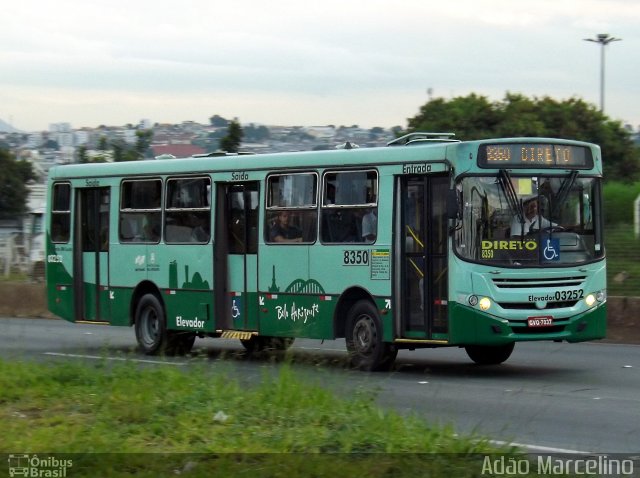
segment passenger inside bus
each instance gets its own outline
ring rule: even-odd
[[[271,228],[270,233],[270,242],[302,242],[302,232],[296,227],[289,224],[290,215],[290,211],[280,211],[277,216],[276,221]]]
[[[375,213],[375,209],[371,208],[366,213],[362,218],[362,222],[361,231],[363,241],[371,243],[375,242],[377,234],[377,217]]]
[[[359,232],[360,223],[359,219],[352,208],[342,208],[340,209],[328,209],[323,212],[324,225],[323,230],[323,240],[326,242],[340,243],[351,242],[360,242],[360,230]]]

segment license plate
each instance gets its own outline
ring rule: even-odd
[[[537,316],[535,317],[527,317],[527,323],[528,327],[547,327],[553,325],[553,316]]]

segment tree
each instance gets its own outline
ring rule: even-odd
[[[138,159],[144,159],[150,147],[153,136],[153,130],[149,129],[144,130],[137,130],[135,134],[137,139],[136,138],[135,150],[138,155]]]
[[[106,136],[102,135],[103,136],[100,136],[98,143],[98,150],[102,151],[106,151],[108,148],[108,139]]]
[[[601,146],[605,177],[613,179],[634,180],[640,176],[640,152],[633,144],[630,134],[620,122],[612,120],[599,111],[596,107],[576,98],[559,101],[549,97],[537,98],[528,98],[518,94],[507,93],[502,101],[491,102],[485,97],[474,94],[449,100],[437,98],[428,102],[420,108],[419,114],[408,120],[409,131],[455,132],[457,139],[466,140],[507,137],[543,137],[572,139],[591,142]]]
[[[82,145],[77,149],[77,153],[78,163],[88,163],[89,161],[87,153],[87,146],[83,145]]]
[[[113,151],[113,158],[114,162],[119,162],[128,161],[129,159],[126,154],[126,143],[122,140],[118,139],[111,142],[111,146]]]
[[[220,145],[221,149],[229,153],[237,153],[241,144],[243,136],[243,131],[241,126],[237,118],[236,118],[230,122],[227,130],[227,134],[220,141]]]
[[[228,126],[229,125],[229,121],[222,117],[216,114],[209,118],[211,126],[216,127],[221,127],[223,128]]]
[[[48,149],[59,150],[60,148],[59,143],[56,141],[52,139],[47,139],[42,145],[42,147]]]
[[[21,215],[26,212],[26,205],[29,192],[26,183],[35,178],[31,163],[23,160],[17,161],[13,155],[6,149],[0,149],[0,219],[6,219]]]
[[[265,140],[270,137],[270,131],[267,127],[263,125],[257,126],[252,123],[243,128],[243,137],[249,142],[260,142]]]
[[[409,119],[409,131],[454,132],[458,139],[479,139],[492,137],[499,121],[497,117],[499,113],[486,97],[471,94],[466,97],[459,97],[448,100],[437,98],[427,103],[421,107],[420,114],[413,118]]]

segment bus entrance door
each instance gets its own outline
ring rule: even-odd
[[[399,258],[397,270],[396,293],[399,297],[401,306],[400,333],[402,337],[409,338],[437,340],[445,340],[448,329],[447,298],[447,228],[446,201],[449,178],[445,175],[430,175],[428,176],[405,176],[400,179],[400,199],[397,206],[400,224],[397,230],[397,238],[396,253]]]
[[[108,255],[109,253],[109,220],[110,188],[106,187],[78,189],[76,200],[76,216],[74,238],[74,292],[75,315],[76,321],[109,322],[110,316]]]
[[[217,198],[224,203],[217,206],[218,218],[216,230],[216,268],[218,268],[218,261],[223,264],[222,268],[225,272],[217,271],[215,291],[225,290],[218,281],[225,281],[228,297],[216,296],[216,300],[230,310],[218,319],[216,325],[220,329],[249,330],[258,330],[257,277],[258,222],[259,200],[259,182],[248,182],[247,183],[219,184]],[[219,307],[216,316],[220,315]]]

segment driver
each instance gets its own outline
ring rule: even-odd
[[[557,226],[557,224],[550,221],[539,214],[539,199],[537,195],[524,200],[523,204],[524,222],[521,223],[518,217],[514,217],[511,224],[510,233],[511,236],[523,236],[537,230]]]

